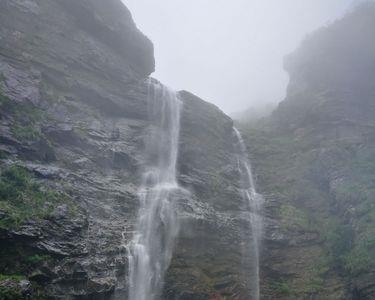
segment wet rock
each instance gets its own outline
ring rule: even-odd
[[[30,71],[19,68],[13,68],[10,64],[0,61],[0,72],[3,77],[3,82],[0,86],[2,86],[2,91],[13,101],[17,102],[30,103],[34,105],[38,104],[40,100],[40,93],[39,86],[41,78],[40,72],[33,68],[30,73]],[[30,2],[23,2],[26,6],[26,3],[37,4]]]
[[[4,76],[0,81],[1,90],[10,98],[21,105],[28,102],[45,113],[40,123],[42,139],[33,141],[18,141],[11,133],[12,119],[1,125],[0,142],[13,149],[8,164],[17,163],[32,171],[42,184],[69,195],[73,209],[68,205],[57,205],[48,215],[35,220],[29,220],[19,228],[0,232],[0,242],[25,251],[37,260],[44,256],[50,257],[50,261],[38,264],[26,272],[30,279],[38,282],[47,296],[56,299],[112,299],[118,290],[121,299],[126,298],[128,265],[126,247],[132,237],[139,206],[138,191],[141,169],[144,164],[144,137],[151,132],[147,100],[148,88],[146,78],[154,69],[153,47],[149,40],[137,29],[128,10],[120,0],[50,0],[0,1],[0,69]],[[170,269],[166,277],[165,294],[171,299],[204,299],[208,297],[240,293],[243,300],[249,293],[246,271],[251,265],[251,257],[241,255],[250,248],[243,241],[250,238],[249,224],[233,167],[236,161],[233,155],[232,120],[214,106],[187,92],[179,92],[183,104],[179,160],[179,181],[184,189],[179,196],[179,213],[183,225]]]
[[[33,172],[43,179],[60,179],[64,177],[64,172],[61,168],[50,165],[44,165],[32,163],[27,163],[25,166],[27,169]]]

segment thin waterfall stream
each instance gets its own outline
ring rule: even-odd
[[[242,195],[248,206],[250,213],[251,239],[252,243],[253,259],[252,274],[250,274],[253,279],[251,288],[252,292],[252,300],[259,300],[260,296],[260,279],[259,264],[261,247],[261,243],[263,232],[263,222],[262,211],[264,199],[261,195],[257,193],[254,179],[250,162],[248,156],[246,146],[242,137],[237,128],[234,128],[234,132],[238,143],[239,151],[237,159],[238,168],[241,178],[241,189]]]
[[[175,203],[180,190],[176,177],[176,167],[178,152],[180,125],[180,113],[182,104],[176,92],[153,80],[149,80],[148,100],[151,128],[146,140],[146,162],[143,173],[141,186],[138,193],[140,202],[138,218],[133,238],[128,246],[129,272],[129,300],[149,300],[160,299],[164,282],[164,276],[169,266],[172,256],[174,243],[179,227]]]

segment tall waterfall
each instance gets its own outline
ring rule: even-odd
[[[154,80],[150,80],[148,84],[149,88],[148,97],[150,112],[151,130],[146,140],[146,163],[143,175],[142,184],[139,190],[140,209],[133,239],[128,246],[129,272],[129,300],[148,300],[159,299],[163,286],[164,276],[171,260],[174,241],[178,233],[178,223],[175,206],[175,202],[179,188],[176,178],[176,167],[179,139],[181,102],[176,93]]]
[[[253,264],[251,277],[254,278],[252,284],[252,300],[259,300],[260,296],[260,280],[259,267],[260,249],[262,236],[263,226],[262,209],[264,200],[262,196],[256,192],[255,184],[247,152],[246,146],[239,131],[235,127],[234,129],[235,134],[238,141],[239,152],[238,157],[238,170],[241,176],[241,192],[248,205],[250,212],[250,221],[252,237],[253,253]]]

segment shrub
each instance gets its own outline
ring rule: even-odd
[[[0,178],[0,210],[6,213],[0,220],[0,228],[11,228],[19,226],[29,219],[39,220],[48,216],[56,206],[65,203],[69,204],[72,212],[73,210],[73,206],[69,198],[64,194],[51,189],[45,188],[43,189],[41,185],[37,183],[30,173],[25,169],[19,166],[13,165],[1,173]]]
[[[51,260],[51,257],[48,255],[42,255],[37,254],[29,256],[26,259],[25,258],[26,262],[32,265],[36,265],[46,261]]]
[[[292,294],[292,290],[291,289],[287,282],[283,281],[274,281],[270,283],[270,288],[275,292],[278,294],[285,296],[289,296]]]

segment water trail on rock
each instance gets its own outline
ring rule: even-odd
[[[178,223],[175,204],[179,190],[176,174],[180,125],[180,113],[182,103],[178,97],[177,93],[153,80],[149,80],[148,84],[149,88],[148,97],[150,112],[151,129],[146,141],[146,162],[141,186],[139,190],[140,207],[137,224],[133,238],[128,247],[129,271],[129,300],[150,300],[159,299],[163,286],[164,276],[169,266],[172,256],[174,241],[178,233]]]
[[[246,146],[240,133],[237,128],[234,128],[234,132],[238,142],[239,152],[237,160],[238,164],[238,170],[241,176],[241,191],[244,199],[247,201],[250,212],[250,221],[252,237],[253,253],[253,265],[252,270],[253,274],[250,274],[253,279],[252,285],[252,300],[259,300],[260,296],[260,283],[259,264],[261,245],[263,230],[263,222],[262,211],[264,200],[262,196],[256,192],[256,189],[251,167],[247,152]]]

